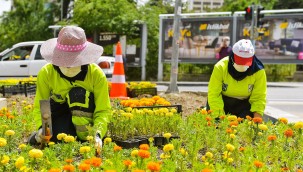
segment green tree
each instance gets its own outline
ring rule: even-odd
[[[53,24],[54,18],[53,9],[56,9],[55,5],[51,3],[45,4],[43,0],[14,0],[13,3],[14,9],[9,12],[4,13],[1,17],[0,30],[0,50],[6,49],[16,43],[24,41],[31,41],[44,40],[52,36],[52,32],[48,28],[49,25]],[[44,6],[47,5],[47,8]]]
[[[274,5],[274,9],[296,9],[303,8],[303,1],[301,0],[277,0],[277,1]]]
[[[265,9],[269,10],[273,9],[274,4],[279,0],[261,0],[263,1],[257,0],[236,0],[238,1],[232,0],[224,0],[224,3],[221,9],[221,11],[233,11],[231,12],[240,11],[244,11],[245,7],[250,6],[253,2],[256,5],[262,5]]]
[[[75,0],[73,23],[74,22],[84,29],[88,33],[94,34],[94,38],[96,38],[98,32],[106,31],[107,32],[115,32],[124,35],[131,35],[137,29],[133,27],[134,25],[134,21],[138,19],[138,12],[135,4],[126,0]]]

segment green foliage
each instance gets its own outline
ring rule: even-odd
[[[277,0],[265,0],[261,1],[257,0],[236,0],[238,1],[230,0],[224,0],[224,3],[222,9],[221,7],[221,11],[233,11],[231,12],[240,11],[244,11],[244,8],[251,5],[253,2],[256,5],[261,5],[266,8],[265,9],[269,10],[274,8],[272,7],[279,1]]]
[[[95,31],[99,32],[103,31],[110,32],[116,32],[120,34],[131,35],[137,29],[133,27],[135,20],[138,20],[138,13],[135,4],[131,3],[126,0],[79,0],[75,1],[73,21],[79,25],[80,27],[84,28],[87,33],[94,33]]]
[[[11,46],[16,43],[24,41],[31,41],[44,40],[52,36],[52,32],[48,28],[48,26],[53,24],[54,15],[53,12],[55,5],[51,3],[47,4],[50,6],[48,8],[44,8],[44,0],[14,0],[14,8],[12,11],[4,13],[1,17],[0,30],[0,50],[3,50]]]

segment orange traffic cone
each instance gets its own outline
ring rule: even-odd
[[[110,96],[112,98],[127,99],[130,97],[127,97],[127,91],[125,81],[124,65],[123,64],[122,51],[120,42],[118,42],[116,46],[116,53],[114,66],[113,71],[113,76],[111,81],[112,87],[111,85]]]

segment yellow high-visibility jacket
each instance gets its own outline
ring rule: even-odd
[[[69,81],[66,79],[59,76],[61,75],[57,72],[52,64],[47,64],[39,71],[37,79],[37,87],[35,99],[34,104],[34,109],[33,113],[36,127],[40,127],[42,123],[41,118],[40,106],[39,101],[44,99],[48,99],[50,98],[59,103],[63,103],[67,101],[67,95],[71,88],[76,87],[81,87],[90,92],[94,94],[95,104],[95,109],[91,119],[87,119],[85,116],[81,117],[73,117],[73,121],[74,125],[90,125],[94,127],[101,132],[101,136],[105,136],[107,129],[107,124],[108,124],[112,114],[109,96],[108,87],[108,83],[105,75],[100,67],[95,64],[89,64],[87,73],[83,81],[79,80],[75,80],[74,82]],[[78,133],[77,131],[77,136],[82,140],[86,140],[86,135],[89,133]]]
[[[267,84],[265,70],[263,69],[259,70],[250,76],[246,76],[243,80],[237,81],[229,74],[228,69],[229,55],[221,60],[215,65],[209,82],[208,89],[208,103],[210,107],[214,114],[220,114],[224,113],[224,103],[222,97],[222,95],[235,98],[241,99],[245,99],[249,98],[249,102],[251,106],[250,112],[256,112],[262,115],[264,114],[266,103]]]

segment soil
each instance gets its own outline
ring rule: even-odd
[[[202,106],[205,106],[207,97],[207,94],[203,92],[189,92],[171,93],[167,94],[163,92],[158,92],[158,95],[164,98],[170,102],[171,102],[171,105],[181,105],[182,107],[182,115],[186,116],[191,114],[195,111]],[[26,101],[26,104],[33,104],[34,102],[34,96],[32,95],[26,97],[23,95],[13,95],[9,97],[7,97],[7,105],[9,109],[12,105],[12,102],[16,102],[18,104],[22,104],[23,101]],[[148,95],[142,95],[148,97],[150,96]]]

